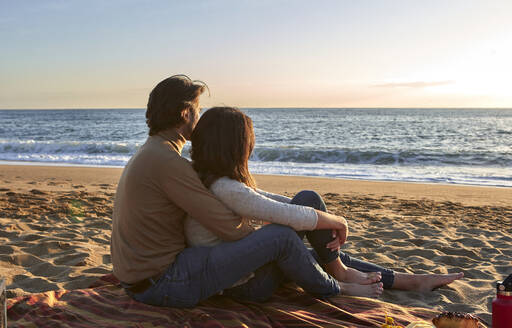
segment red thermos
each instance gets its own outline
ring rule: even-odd
[[[497,296],[494,300],[492,304],[492,328],[512,328],[512,273],[502,282],[497,282]]]

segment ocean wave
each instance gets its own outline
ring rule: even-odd
[[[443,166],[512,167],[512,152],[507,150],[490,152],[481,150],[467,151],[455,151],[447,153],[425,150],[389,151],[346,149],[332,149],[302,148],[290,146],[284,147],[269,147],[261,146],[255,148],[250,161],[261,162],[347,164],[354,164],[389,165],[401,167],[418,165]],[[121,159],[128,158],[134,154],[142,144],[141,142],[89,141],[46,141],[26,140],[20,141],[0,140],[0,160],[18,160],[31,161],[66,162],[88,164],[102,164],[109,165],[112,161],[119,165]],[[188,143],[182,153],[187,158],[189,154]]]
[[[131,155],[140,147],[141,143],[112,142],[84,141],[47,141],[25,140],[20,141],[4,140],[0,140],[0,157],[7,153],[16,154],[45,154],[49,155],[66,154],[116,154]]]
[[[512,166],[512,152],[498,153],[476,152],[459,151],[451,153],[442,153],[423,151],[425,150],[391,151],[358,150],[344,149],[316,149],[284,148],[256,147],[251,158],[252,161],[271,162],[319,163],[340,164],[346,163],[351,164],[394,165],[401,166],[420,165],[461,166],[508,167]]]

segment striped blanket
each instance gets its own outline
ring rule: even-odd
[[[112,274],[103,277],[88,289],[52,291],[9,299],[7,305],[8,327],[193,327],[211,328],[216,327],[381,327],[386,314],[391,315],[400,324],[404,326],[412,321],[431,318],[437,313],[427,309],[405,307],[367,298],[341,296],[332,298],[327,301],[317,299],[305,293],[297,285],[290,284],[280,288],[268,303],[238,302],[224,296],[216,296],[200,303],[197,307],[190,309],[163,308],[138,303],[125,294],[118,281]]]

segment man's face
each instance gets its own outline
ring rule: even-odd
[[[201,109],[199,105],[199,102],[197,101],[195,106],[187,111],[185,119],[185,124],[183,130],[183,136],[184,136],[186,140],[190,140],[193,131],[199,119],[200,115]]]

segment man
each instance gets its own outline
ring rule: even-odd
[[[166,79],[159,83],[150,94],[146,115],[149,132],[147,141],[130,160],[123,171],[118,187],[114,206],[111,251],[114,273],[130,296],[139,301],[159,306],[192,307],[202,300],[221,292],[237,298],[261,301],[268,299],[284,278],[292,279],[308,292],[319,297],[333,296],[340,292],[340,284],[323,271],[296,233],[290,228],[272,224],[253,232],[249,226],[240,224],[242,220],[222,204],[205,188],[189,162],[181,156],[183,146],[190,138],[200,114],[199,98],[206,88],[203,84],[197,83],[182,75],[176,75]],[[431,289],[459,278],[454,275],[411,275],[395,273],[345,256],[343,261],[356,268],[360,263],[368,271],[380,271],[389,278],[387,287],[407,289]],[[186,215],[191,216],[216,235],[226,242],[212,247],[186,247],[183,226]],[[316,229],[337,229],[340,244],[344,243],[348,230],[347,222],[342,218],[319,211]],[[309,192],[299,205],[310,206],[319,202],[315,193]],[[230,288],[233,284],[252,273],[254,277],[248,282],[235,288]]]

